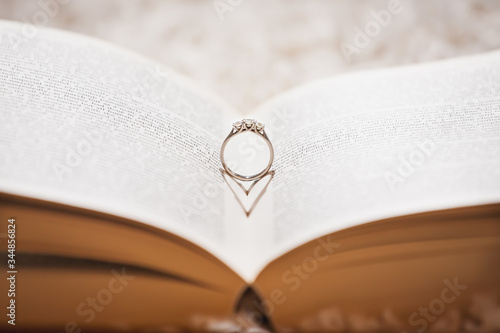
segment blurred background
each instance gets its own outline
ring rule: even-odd
[[[185,0],[181,1],[141,0],[122,1],[116,0],[85,1],[80,0],[1,0],[0,5],[0,19],[35,22],[37,13],[44,9],[49,18],[43,25],[94,36],[136,51],[184,74],[221,97],[243,113],[247,113],[272,96],[303,83],[351,71],[420,62],[483,52],[500,48],[500,2],[493,0],[459,1],[357,0],[334,1],[324,0],[295,1],[235,0]]]

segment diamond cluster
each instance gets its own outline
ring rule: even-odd
[[[234,123],[233,124],[233,129],[234,131],[247,130],[252,130],[254,129],[259,132],[262,132],[265,126],[264,124],[253,119],[243,119],[242,121],[238,121]]]

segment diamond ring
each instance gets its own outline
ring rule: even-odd
[[[274,158],[274,152],[273,147],[266,134],[264,129],[265,125],[252,119],[244,119],[241,121],[234,122],[231,131],[224,141],[221,148],[220,155],[221,161],[224,169],[227,174],[235,179],[243,181],[250,181],[257,180],[265,176],[269,171],[272,165]],[[269,150],[269,160],[266,167],[261,171],[252,175],[243,175],[232,170],[231,169],[226,162],[225,155],[226,146],[230,140],[239,135],[246,133],[252,133],[257,135],[265,141]]]

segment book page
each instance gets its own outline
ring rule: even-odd
[[[262,264],[311,239],[347,227],[388,217],[462,206],[500,202],[500,51],[479,56],[406,67],[352,74],[311,84],[279,97],[258,110],[254,117],[266,123],[266,129],[275,147],[275,178],[272,185],[274,206],[272,240],[261,250]]]
[[[226,106],[213,97],[197,90],[181,76],[139,56],[94,39],[49,29],[29,31],[25,25],[6,22],[0,22],[0,191],[72,205],[122,216],[159,227],[175,233],[202,246],[216,254],[221,253],[227,238],[224,222],[224,183],[219,171],[220,164],[219,150],[226,131],[223,120],[231,116]]]

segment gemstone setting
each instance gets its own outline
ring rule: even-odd
[[[240,130],[243,124],[241,121],[235,121],[237,122],[233,123],[233,128],[236,130]]]
[[[242,119],[241,121],[237,121],[232,124],[234,133],[243,131],[250,130],[263,134],[264,133],[263,131],[265,126],[264,124],[253,119]]]
[[[251,128],[255,122],[255,120],[251,119],[243,119],[243,122],[247,128]]]

